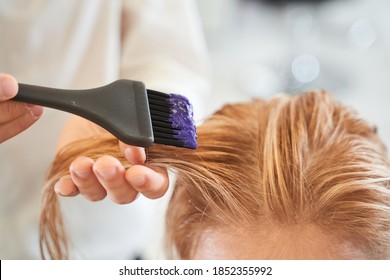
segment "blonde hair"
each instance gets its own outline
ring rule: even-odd
[[[384,146],[376,133],[375,127],[362,120],[351,110],[334,101],[327,92],[312,92],[294,96],[279,96],[267,101],[258,100],[245,104],[228,105],[209,118],[198,130],[199,149],[193,150],[154,146],[148,150],[147,166],[152,168],[164,166],[176,171],[176,184],[167,214],[167,235],[171,246],[176,250],[178,257],[185,259],[192,258],[202,234],[206,230],[220,225],[249,224],[257,225],[260,220],[280,225],[315,225],[327,233],[340,239],[365,252],[367,258],[388,258],[390,249],[390,167]],[[110,134],[98,138],[90,139],[69,145],[55,159],[45,189],[41,219],[41,253],[46,248],[51,258],[60,259],[69,257],[66,250],[67,244],[57,199],[53,189],[56,181],[68,173],[68,165],[80,154],[96,158],[105,154],[110,154],[120,159],[124,165],[128,164],[119,151],[117,141]]]

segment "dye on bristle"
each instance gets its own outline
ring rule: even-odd
[[[178,133],[173,135],[176,139],[183,143],[185,147],[195,149],[197,146],[197,142],[196,140],[197,136],[196,132],[195,123],[193,119],[193,111],[192,106],[187,98],[183,96],[175,94],[171,94],[169,98],[169,102],[171,106],[171,111],[169,120],[172,124],[172,128],[177,129]]]

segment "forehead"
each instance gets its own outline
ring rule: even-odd
[[[355,249],[347,242],[343,242],[330,235],[325,233],[317,227],[313,226],[277,228],[256,230],[245,228],[221,228],[208,230],[203,233],[199,241],[198,245],[193,251],[193,258],[196,259],[364,259],[367,257],[360,251]]]

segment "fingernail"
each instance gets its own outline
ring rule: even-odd
[[[124,149],[124,153],[125,157],[130,163],[135,164],[135,162],[133,152],[131,148],[127,147]]]
[[[90,175],[91,171],[88,169],[82,170],[76,169],[78,170],[71,169],[71,173],[72,173],[78,177],[82,179],[84,179],[88,177]]]
[[[18,86],[14,79],[12,77],[6,76],[0,80],[0,86],[2,95],[6,98],[10,98],[14,96],[17,92],[18,90]]]
[[[58,182],[54,185],[54,189],[55,193],[62,195],[61,194],[61,190],[59,185]]]
[[[107,167],[109,168],[100,169],[96,170],[97,174],[104,179],[110,179],[114,177],[117,173],[117,168],[115,167]]]
[[[69,193],[63,193],[60,187],[60,183],[61,179],[54,185],[54,190],[58,195],[66,197],[70,196],[74,196],[78,194],[80,192],[77,190],[75,190]]]
[[[135,164],[139,164],[144,163],[145,159],[145,153],[143,149],[136,149],[128,147],[127,147],[124,149],[124,153],[125,157],[130,163]]]
[[[34,118],[38,118],[42,115],[43,111],[43,108],[38,106],[28,106],[30,110],[32,115]]]

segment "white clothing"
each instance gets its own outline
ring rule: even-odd
[[[62,88],[87,88],[100,86],[121,78],[143,81],[147,88],[186,95],[193,105],[196,119],[201,118],[205,95],[208,89],[207,79],[208,65],[205,45],[196,11],[195,1],[187,0],[71,0],[61,1],[39,0],[0,0],[0,71],[14,75],[19,82]],[[43,116],[33,127],[0,145],[0,259],[39,259],[38,242],[38,230],[41,190],[46,172],[53,158],[57,139],[62,125],[68,114],[46,108]],[[61,199],[68,233],[73,244],[72,258],[101,259],[126,259],[140,255],[145,258],[158,258],[163,256],[152,244],[160,245],[160,240],[153,240],[155,232],[162,230],[155,224],[163,224],[166,199],[153,201],[141,197],[130,205],[116,205],[107,199],[96,203],[90,202],[81,197]]]

